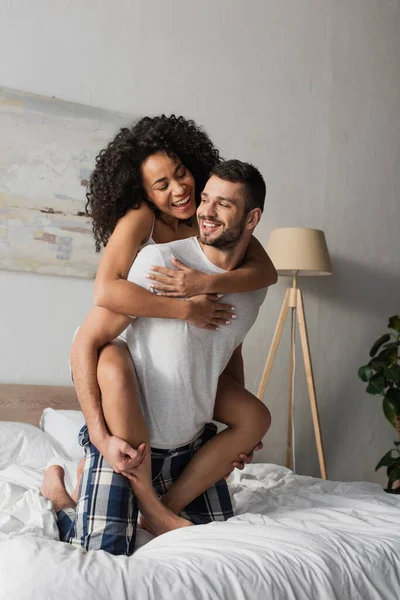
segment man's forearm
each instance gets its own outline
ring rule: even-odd
[[[108,433],[101,404],[101,395],[97,377],[97,368],[99,348],[92,342],[87,340],[79,330],[71,347],[70,357],[73,379],[79,402],[88,427],[91,440],[97,448],[100,441],[106,437]]]

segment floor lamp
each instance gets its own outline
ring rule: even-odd
[[[312,367],[302,294],[297,284],[297,276],[319,276],[332,274],[332,268],[324,232],[319,230],[303,228],[280,228],[272,231],[267,246],[267,251],[279,275],[293,277],[292,287],[287,289],[282,306],[257,395],[259,399],[263,398],[272,366],[274,361],[288,313],[290,308],[291,314],[290,356],[289,371],[289,400],[287,434],[286,466],[290,469],[292,462],[293,412],[295,354],[295,337],[296,319],[298,324],[303,355],[316,442],[321,476],[323,480],[327,478]]]

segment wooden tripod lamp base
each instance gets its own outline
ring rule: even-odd
[[[324,232],[319,230],[303,228],[281,228],[272,231],[267,246],[267,251],[279,275],[293,275],[293,282],[292,287],[287,289],[283,302],[257,395],[260,400],[263,398],[288,314],[291,308],[291,321],[289,383],[289,397],[286,458],[286,466],[290,469],[292,461],[292,437],[293,424],[292,419],[295,354],[295,337],[296,321],[298,322],[302,351],[304,362],[319,464],[322,479],[327,478],[318,411],[315,390],[304,308],[301,290],[297,286],[297,275],[311,276],[332,274],[332,267],[326,242]]]
[[[288,315],[289,307],[292,311],[291,345],[290,358],[289,391],[288,422],[287,437],[286,467],[291,468],[292,443],[292,412],[293,390],[294,346],[294,331],[296,320],[296,311],[298,323],[305,368],[308,389],[318,456],[321,475],[322,479],[327,479],[326,469],[323,448],[317,404],[308,338],[302,295],[300,288],[293,287],[287,289],[282,306],[270,349],[261,380],[257,395],[259,399],[263,398],[273,364],[281,338],[284,327]]]

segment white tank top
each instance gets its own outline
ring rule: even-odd
[[[156,243],[153,238],[153,234],[155,225],[155,221],[156,219],[154,215],[152,227],[148,240],[139,247],[139,251],[143,248],[151,244],[155,244]]]

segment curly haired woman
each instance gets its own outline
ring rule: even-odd
[[[230,318],[235,318],[233,306],[218,302],[217,297],[225,293],[244,292],[264,288],[276,282],[276,271],[261,245],[253,237],[241,266],[234,271],[208,275],[175,261],[176,270],[154,266],[154,274],[149,274],[156,292],[152,293],[126,279],[138,251],[146,244],[169,242],[194,236],[199,232],[195,214],[200,195],[212,169],[220,162],[219,154],[206,134],[193,121],[178,117],[165,115],[153,118],[145,117],[132,127],[122,129],[108,146],[99,153],[89,186],[87,207],[92,218],[97,252],[105,245],[95,282],[95,305],[120,314],[185,320],[196,326],[211,329],[229,325]],[[116,472],[127,470],[125,466],[132,448],[138,448],[147,465],[147,473],[150,478],[149,453],[143,451],[150,448],[148,432],[140,407],[135,370],[128,348],[121,336],[102,349],[98,357],[97,376],[98,392],[101,397],[105,422],[112,438],[127,442],[108,448],[107,459]],[[237,381],[232,380],[232,400],[228,406],[220,404],[217,394],[214,414],[233,431],[244,427],[248,433],[253,422],[255,431],[260,431],[260,422],[265,422],[265,432],[269,426],[269,413],[263,404],[242,387],[239,395]],[[165,504],[176,514],[203,491],[195,476],[188,496],[175,498],[172,490],[164,495]],[[242,467],[250,458],[242,453],[232,465]],[[224,374],[224,390],[230,385],[229,375]],[[254,439],[254,447],[258,446],[259,439]]]

